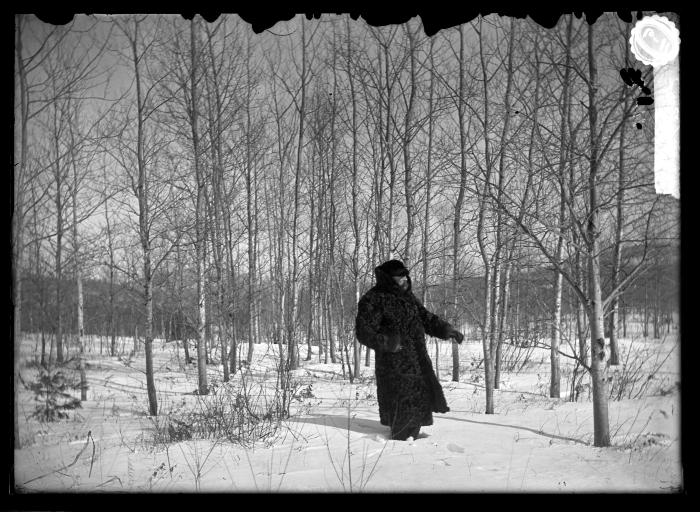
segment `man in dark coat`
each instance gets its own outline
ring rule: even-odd
[[[427,310],[411,291],[411,281],[408,270],[400,260],[390,260],[375,268],[376,285],[365,293],[359,301],[355,332],[359,342],[375,351],[375,369],[380,419],[381,424],[390,426],[392,439],[405,440],[409,437],[417,438],[421,426],[433,425],[433,412],[444,413],[449,411],[442,388],[434,372],[426,347],[425,333],[443,339],[453,338],[460,344],[464,336],[448,323]]]

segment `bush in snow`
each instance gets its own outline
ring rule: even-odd
[[[80,400],[71,395],[70,391],[80,390],[80,384],[73,378],[66,376],[63,368],[53,369],[41,367],[35,381],[27,383],[23,381],[24,387],[34,393],[37,405],[30,417],[35,417],[44,423],[68,418],[68,411],[81,407]]]
[[[222,440],[245,445],[272,438],[279,428],[281,421],[291,417],[290,406],[292,402],[300,402],[313,396],[310,384],[304,388],[292,380],[288,386],[270,388],[264,379],[254,380],[244,370],[239,381],[218,384],[213,382],[207,395],[197,395],[194,410],[181,408],[172,412],[165,417],[153,417],[156,443],[169,443],[198,438]]]

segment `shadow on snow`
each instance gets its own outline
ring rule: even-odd
[[[308,424],[314,424],[326,427],[336,428],[340,430],[349,430],[360,434],[369,435],[389,435],[389,427],[383,425],[377,420],[372,420],[361,418],[356,418],[350,417],[348,422],[348,417],[344,415],[312,415],[298,418],[291,418],[286,421],[291,423]]]
[[[452,417],[446,416],[442,416],[441,419],[445,419],[470,423],[489,426],[495,426],[515,429],[519,431],[522,430],[531,432],[537,435],[550,438],[564,441],[568,441],[588,446],[588,443],[579,439],[572,438],[548,433],[532,428],[515,425],[502,424],[498,423],[477,421],[469,419]]]

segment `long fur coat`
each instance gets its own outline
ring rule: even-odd
[[[425,333],[445,340],[452,328],[450,324],[427,310],[411,291],[411,282],[408,276],[408,290],[403,291],[392,278],[386,263],[375,268],[376,284],[362,296],[358,304],[355,333],[359,342],[375,351],[375,369],[380,419],[381,424],[392,427],[392,435],[396,432],[408,432],[433,424],[432,412],[445,413],[449,411],[442,388],[434,372],[426,347]]]

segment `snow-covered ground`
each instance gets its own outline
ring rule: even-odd
[[[93,492],[294,492],[315,491],[382,492],[676,492],[683,486],[680,444],[679,349],[675,335],[659,340],[623,340],[622,351],[629,369],[642,359],[646,368],[637,376],[636,390],[646,381],[643,395],[608,403],[612,448],[593,447],[593,409],[585,387],[578,402],[548,398],[548,350],[533,349],[526,365],[502,374],[500,389],[495,391],[495,414],[484,415],[485,399],[479,342],[460,345],[461,382],[451,382],[451,344],[440,343],[440,375],[451,412],[435,415],[434,425],[423,428],[418,440],[388,441],[388,429],[379,423],[372,366],[362,368],[362,378],[352,383],[343,378],[341,364],[319,364],[317,353],[293,374],[301,388],[290,418],[284,421],[273,435],[247,446],[216,439],[190,439],[168,443],[155,441],[157,428],[173,412],[197,408],[197,371],[193,364],[184,369],[182,350],[177,358],[174,343],[154,342],[155,374],[160,413],[158,418],[148,417],[143,354],[130,361],[99,353],[99,341],[93,339],[87,354],[88,400],[67,419],[44,424],[28,417],[36,407],[31,390],[20,390],[19,425],[23,447],[14,453],[14,475],[16,491]],[[256,344],[248,382],[274,383],[278,348]],[[22,348],[22,360],[32,360],[36,354],[36,340],[28,336]],[[563,359],[562,398],[568,394],[570,362]],[[208,366],[209,381],[222,382],[221,366]],[[37,376],[36,366],[22,365],[22,376],[26,382]],[[232,391],[241,386],[240,371],[229,385]],[[650,380],[643,372],[662,365]],[[435,359],[435,344],[430,342],[429,351]]]

